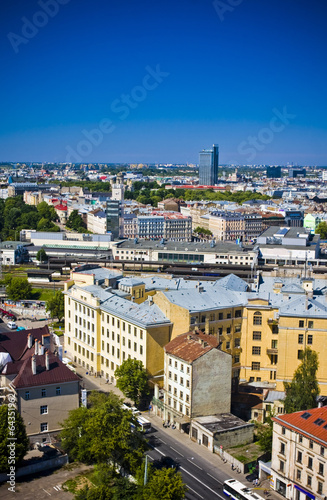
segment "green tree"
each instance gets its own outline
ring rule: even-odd
[[[317,407],[317,398],[320,391],[316,374],[319,366],[318,357],[316,352],[307,347],[303,352],[302,357],[302,361],[299,367],[295,370],[293,378],[291,383],[284,382],[285,392],[286,395],[284,403],[285,412],[289,413],[311,409]]]
[[[6,291],[8,298],[12,300],[17,301],[24,299],[30,299],[32,291],[32,287],[26,278],[17,277],[13,277],[10,282],[6,287]]]
[[[76,231],[81,231],[85,229],[86,229],[86,225],[79,214],[77,210],[73,210],[68,219],[66,223],[67,227]]]
[[[10,465],[18,465],[21,462],[29,448],[29,440],[27,436],[25,426],[22,418],[18,411],[11,406],[14,403],[10,403],[13,397],[9,396],[10,405],[4,404],[0,406],[0,472],[10,472]],[[9,449],[8,444],[10,443],[15,443],[14,453],[16,460],[11,464],[10,463]],[[12,437],[16,438],[15,441],[8,441]],[[11,424],[13,424],[13,429],[11,429]]]
[[[183,482],[181,474],[172,468],[162,468],[162,469],[154,471],[150,479],[144,488],[142,498],[144,500],[183,500],[187,491],[187,487]]]
[[[257,431],[258,442],[260,449],[264,452],[270,452],[271,454],[272,449],[273,427],[272,414],[270,411],[266,417],[266,420],[264,424],[258,424]]]
[[[141,399],[149,393],[148,382],[148,378],[146,370],[144,369],[142,361],[129,358],[122,363],[115,371],[116,383],[117,387],[122,391],[125,396],[133,400],[136,405],[139,404]]]
[[[147,446],[142,433],[137,431],[137,420],[131,411],[127,411],[122,408],[122,400],[113,393],[108,393],[105,398],[97,401],[89,408],[82,407],[71,411],[62,425],[63,429],[61,433],[62,445],[73,459],[87,463],[110,463],[116,468],[134,473],[141,464],[144,452]]]
[[[41,217],[50,220],[48,221],[53,221],[57,220],[58,217],[56,212],[53,206],[49,205],[44,201],[37,205],[37,210]]]
[[[50,312],[51,318],[57,318],[59,322],[60,321],[64,318],[64,296],[62,292],[63,291],[56,291],[53,297],[52,297],[48,300],[46,304],[46,308],[47,312]]]
[[[212,232],[209,230],[199,226],[194,230],[194,233],[210,236],[212,236]]]
[[[36,259],[40,262],[46,262],[48,258],[48,257],[44,249],[42,248],[37,252]]]
[[[321,237],[321,239],[326,240],[327,238],[327,222],[323,221],[321,222],[320,222],[316,228],[315,233],[320,235]]]

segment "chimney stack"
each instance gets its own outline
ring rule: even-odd
[[[46,351],[45,356],[45,362],[46,370],[49,370],[50,368],[49,358],[49,354],[48,351]]]
[[[33,344],[33,338],[31,334],[32,333],[29,333],[27,339],[27,344],[28,348],[31,348]]]
[[[35,356],[32,356],[31,360],[32,370],[32,374],[35,375],[36,375],[36,360]]]
[[[38,351],[40,355],[43,355],[44,353],[44,347],[41,342],[40,340],[39,342],[39,346],[38,350],[39,349]]]
[[[35,355],[38,355],[38,349],[39,345],[37,340],[35,340]]]

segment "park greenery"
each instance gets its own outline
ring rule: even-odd
[[[12,274],[7,274],[5,277],[4,282],[6,286],[6,292],[9,299],[15,301],[30,299],[32,296],[32,287],[26,278],[21,277],[17,276],[13,276]]]
[[[0,472],[8,472],[10,465],[17,467],[22,461],[29,448],[29,442],[23,420],[20,414],[17,410],[10,407],[6,404],[0,405]],[[9,441],[11,434],[9,418],[11,422],[14,422],[15,452],[15,460],[11,465],[9,461],[9,454],[10,450],[8,444],[13,441]]]
[[[59,231],[59,227],[53,223],[57,220],[57,215],[54,208],[45,202],[42,202],[36,206],[28,205],[24,203],[22,196],[17,196],[13,198],[0,199],[0,235],[2,241],[19,239],[19,232],[23,229],[32,229],[40,231],[47,231],[54,232]]]
[[[212,189],[199,190],[177,188],[175,189],[167,188],[163,185],[161,186],[155,181],[150,182],[136,181],[133,185],[133,191],[126,190],[124,195],[125,199],[135,200],[143,204],[150,204],[156,207],[159,201],[170,198],[177,198],[184,201],[200,201],[204,200],[213,201],[228,201],[240,204],[246,201],[258,199],[261,200],[267,200],[271,197],[249,191],[240,191],[233,193],[227,190],[223,192],[217,192]]]
[[[302,353],[302,361],[298,368],[295,370],[293,378],[290,383],[284,381],[285,392],[286,396],[284,402],[285,413],[291,413],[311,409],[317,407],[317,398],[320,392],[317,377],[316,376],[319,364],[318,359],[318,354],[314,351],[307,347]]]
[[[261,450],[261,451],[271,453],[272,449],[273,429],[273,419],[272,421],[273,416],[272,412],[268,412],[266,416],[264,424],[256,423],[257,431],[257,442]]]
[[[57,318],[59,322],[64,318],[64,296],[62,292],[63,291],[57,290],[54,295],[49,298],[46,303],[46,311],[49,312],[52,319]]]
[[[73,210],[68,219],[67,218],[66,227],[75,231],[84,233],[87,232],[86,228],[86,224],[83,220],[81,216],[79,214],[77,210]]]
[[[63,449],[68,452],[71,459],[95,465],[94,471],[84,487],[80,488],[77,479],[66,483],[66,487],[75,494],[75,499],[79,500],[118,499],[128,498],[136,500],[180,500],[184,498],[186,489],[180,474],[173,469],[164,469],[156,470],[148,465],[148,481],[144,486],[144,454],[148,447],[145,437],[138,427],[137,421],[131,410],[127,410],[122,407],[123,400],[113,393],[100,393],[96,391],[92,391],[89,396],[89,408],[81,407],[70,412],[69,416],[63,423],[63,429],[60,435]],[[130,480],[129,474],[134,476],[134,480]]]
[[[198,234],[200,236],[211,236],[213,235],[211,231],[202,227],[198,226],[194,231],[194,233]]]
[[[115,370],[116,384],[118,388],[122,391],[124,395],[134,401],[135,405],[139,405],[143,397],[149,394],[148,383],[148,376],[146,371],[144,368],[142,361],[134,359],[128,358]]]
[[[327,238],[327,222],[323,221],[321,221],[317,226],[315,232],[317,234],[319,234],[322,240],[326,240]]]

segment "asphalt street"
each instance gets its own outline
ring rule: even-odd
[[[177,430],[173,431],[171,437],[157,427],[153,427],[154,431],[149,436],[150,445],[152,449],[147,453],[151,461],[159,460],[164,456],[169,457],[175,461],[177,465],[177,470],[181,472],[183,479],[189,490],[185,497],[190,500],[200,499],[207,500],[217,499],[226,500],[222,490],[223,481],[231,477],[220,470],[208,460],[204,459],[195,452],[190,452],[190,449],[184,446],[179,442],[174,439],[174,432],[178,432]]]

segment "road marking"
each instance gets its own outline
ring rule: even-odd
[[[42,488],[44,492],[45,492],[50,496],[52,495],[44,489]]]
[[[209,476],[220,484],[222,485],[224,483],[221,482],[213,476],[211,474],[207,473],[208,476],[209,474]]]
[[[153,462],[155,459],[151,457],[151,456],[147,454],[148,458],[152,460]]]
[[[184,457],[184,455],[183,455],[178,451],[174,448],[170,446],[171,449],[181,456]]]
[[[182,467],[180,469],[184,471],[186,473],[192,477],[201,484],[208,489],[214,494],[220,498],[224,500],[225,500],[225,497],[223,497],[217,493],[204,483],[198,479],[198,478]]]
[[[203,470],[203,469],[191,460],[187,459],[187,461],[191,463],[191,464],[195,466],[201,470]]]
[[[167,444],[165,441],[158,437],[157,439],[161,441],[162,443]]]
[[[204,497],[203,497],[188,485],[185,483],[188,489],[189,490],[190,490],[198,496],[204,500]]]
[[[167,456],[165,454],[155,447],[154,446],[154,450],[155,450],[159,453],[164,456]]]

